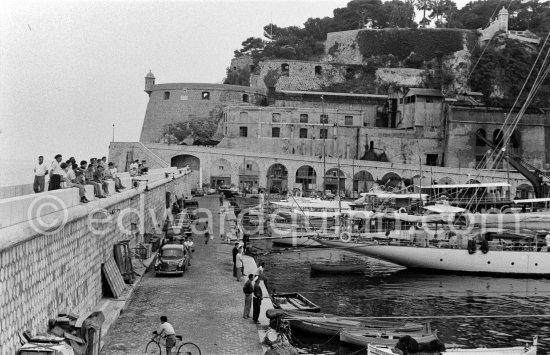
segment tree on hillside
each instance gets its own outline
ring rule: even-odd
[[[435,24],[437,28],[445,27],[448,22],[449,17],[451,17],[453,13],[456,13],[457,9],[456,3],[451,0],[431,0],[432,6],[431,12],[429,16],[430,20],[435,18]]]
[[[415,28],[418,26],[414,21],[415,13],[414,4],[413,0],[400,1],[402,0],[392,0],[387,2],[383,4],[385,14],[389,14],[387,24],[388,27],[401,28]]]
[[[338,8],[333,11],[334,15],[334,22],[332,31],[343,31],[364,28],[367,23],[372,22],[374,28],[384,28],[386,22],[384,18],[386,15],[383,11],[382,0],[351,0],[345,8]]]
[[[426,11],[428,11],[432,10],[432,1],[430,0],[416,0],[416,8],[423,11],[423,17],[421,21],[420,22],[420,26],[423,27],[427,27],[427,26],[430,22],[430,20],[426,18]]]

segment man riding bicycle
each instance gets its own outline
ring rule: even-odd
[[[160,318],[161,324],[158,329],[158,330],[153,332],[153,334],[158,334],[164,337],[166,341],[166,355],[172,355],[171,350],[176,344],[176,337],[174,329],[171,324],[167,322],[167,316],[161,316]]]

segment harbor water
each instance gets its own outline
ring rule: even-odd
[[[550,317],[540,317],[540,315],[550,315],[550,279],[511,278],[422,273],[409,271],[401,267],[338,249],[311,248],[298,250],[287,249],[278,251],[274,248],[271,253],[258,257],[258,261],[264,261],[269,290],[275,289],[279,292],[299,292],[321,307],[321,312],[347,316],[370,316],[374,317],[399,316],[410,316],[412,321],[418,321],[415,316],[431,316],[431,329],[436,329],[439,337],[445,344],[457,344],[469,347],[502,347],[523,345],[519,340],[531,340],[534,335],[539,335],[539,354],[550,354]],[[365,273],[357,275],[316,275],[310,273],[310,262],[328,261],[364,262]],[[341,346],[337,338],[327,339],[299,336],[296,341],[311,352],[329,351],[342,354],[367,354],[359,348]]]

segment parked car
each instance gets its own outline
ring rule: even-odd
[[[235,187],[230,187],[222,186],[218,188],[218,193],[219,193],[223,194],[225,198],[231,198],[235,196],[239,196],[240,194],[239,190]]]
[[[189,263],[189,257],[187,249],[181,244],[166,244],[161,247],[158,253],[154,268],[157,276],[161,274],[179,274],[183,275]]]
[[[201,188],[195,188],[197,189],[192,189],[191,194],[195,196],[196,197],[201,197],[205,195],[205,193],[203,189]]]

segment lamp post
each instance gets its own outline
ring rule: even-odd
[[[112,142],[114,142],[114,135],[115,125],[113,122],[112,127]]]
[[[322,107],[322,113],[321,118],[322,128],[323,136],[322,134],[323,144],[323,193],[322,191],[323,196],[325,196],[326,186],[326,139],[327,133],[325,129],[325,122],[326,118],[324,108],[324,97],[325,96],[321,95]]]

